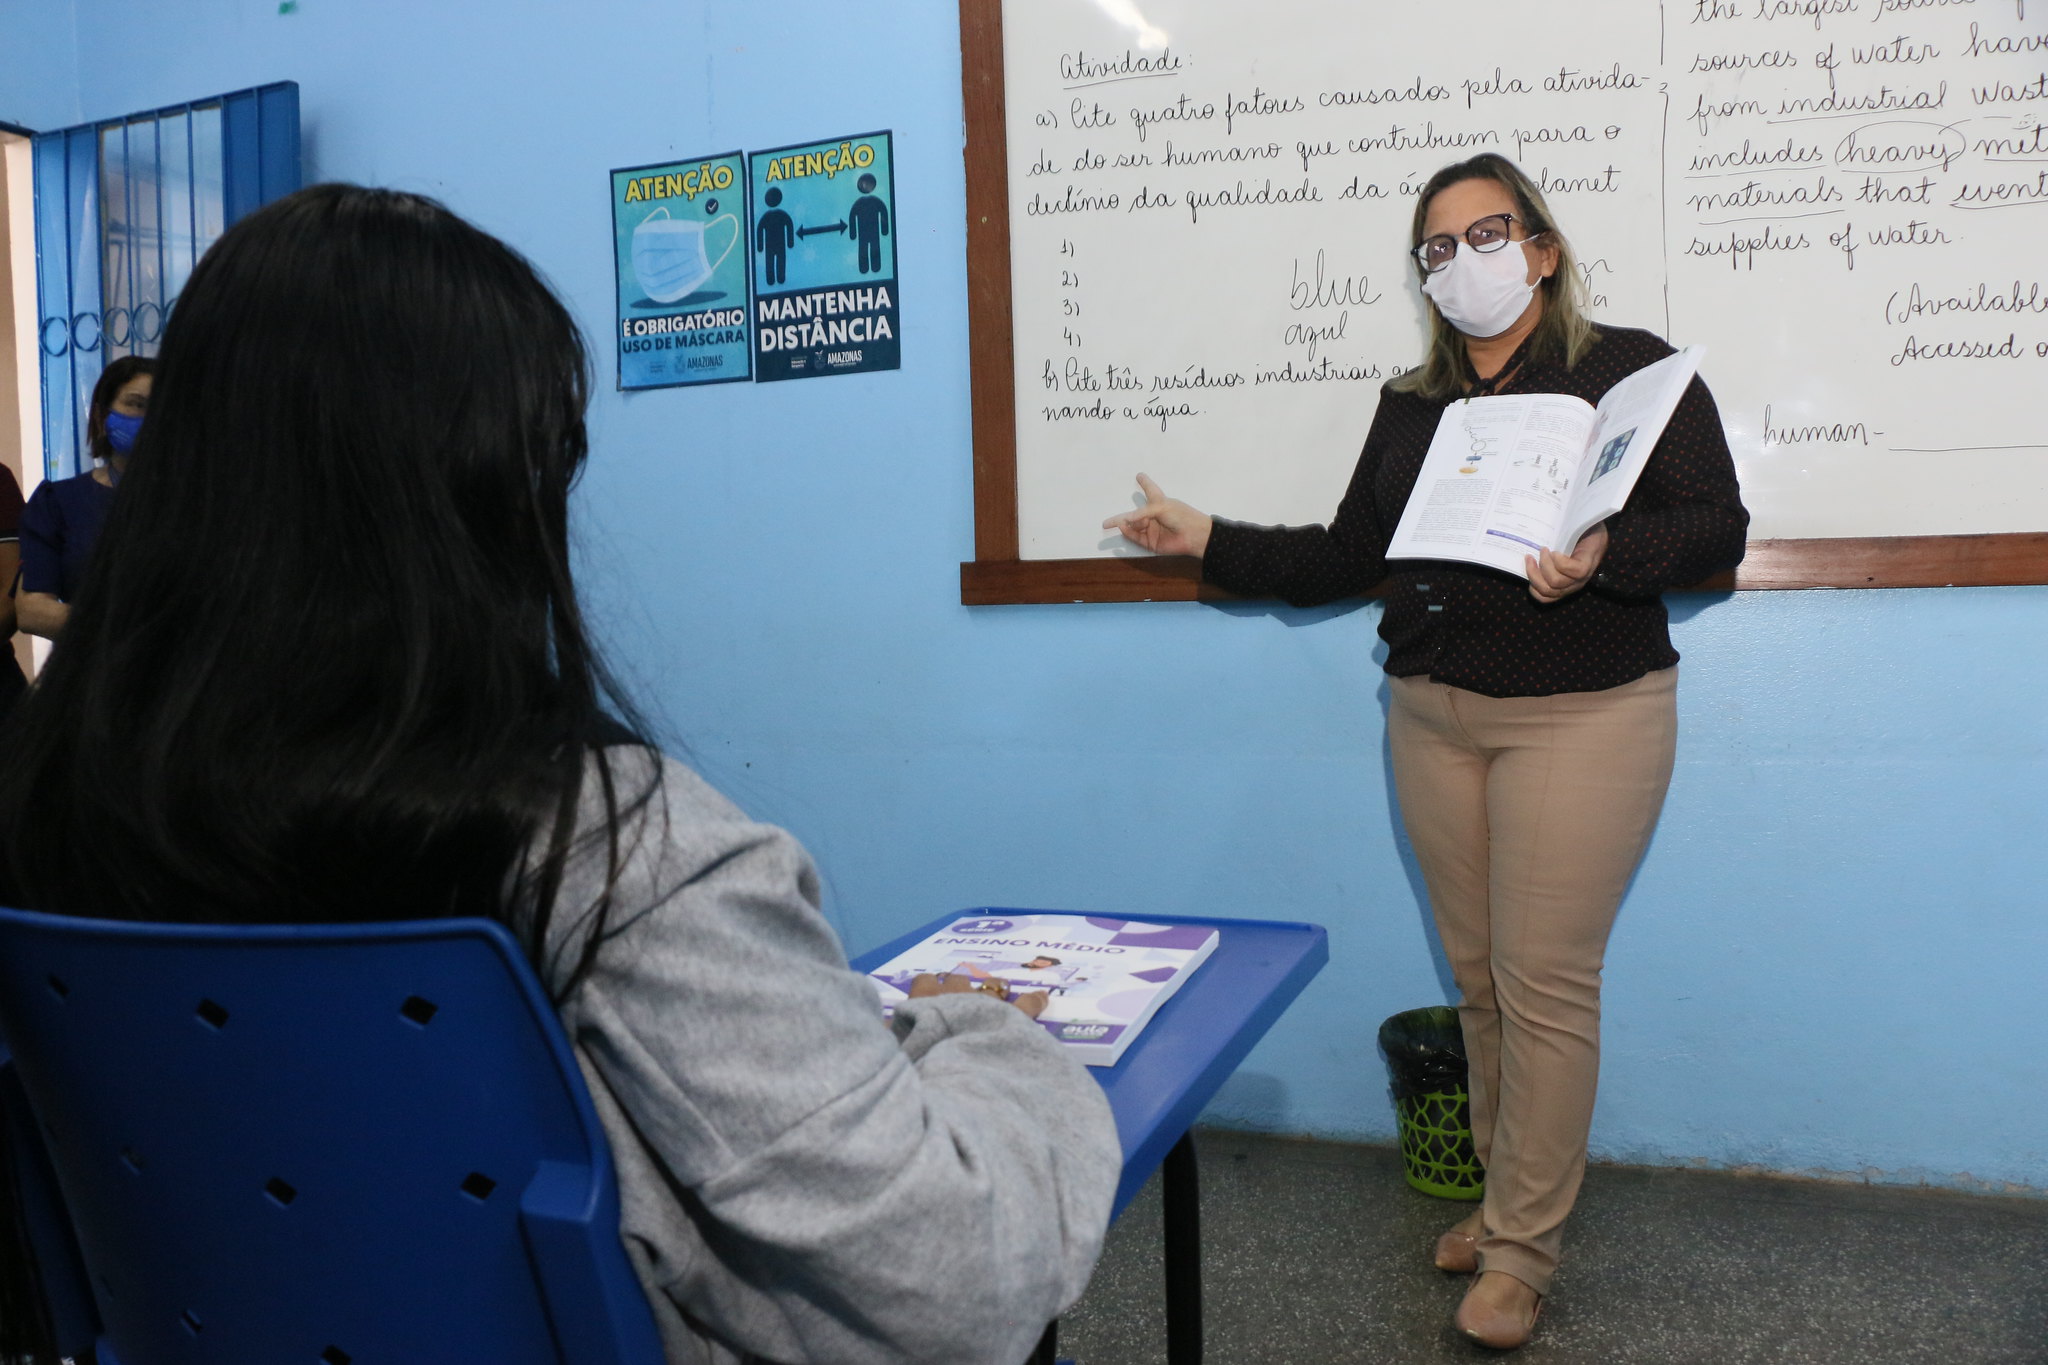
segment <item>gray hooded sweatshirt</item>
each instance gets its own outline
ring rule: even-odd
[[[1099,1251],[1122,1161],[1113,1121],[1098,1084],[1016,1007],[983,996],[955,995],[909,1001],[886,1027],[873,986],[853,970],[819,908],[818,877],[808,857],[786,832],[752,822],[688,768],[663,758],[655,797],[620,830],[619,878],[594,966],[560,1010],[617,1161],[624,1244],[652,1303],[671,1365],[1020,1365],[1048,1323],[1080,1296]],[[558,900],[546,974],[558,989],[588,939],[581,909],[595,902],[606,871],[603,811],[593,780],[585,784],[578,842]],[[623,800],[646,787],[652,767],[646,750],[605,749]]]

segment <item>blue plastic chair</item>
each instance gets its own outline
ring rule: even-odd
[[[649,1307],[619,1238],[617,1190],[606,1141],[559,1021],[517,944],[500,925],[479,919],[316,927],[173,926],[84,920],[0,909],[0,1038],[12,1051],[33,1126],[13,1115],[13,1132],[40,1135],[77,1240],[75,1262],[37,1215],[33,1158],[23,1184],[60,1331],[78,1333],[82,1303],[63,1301],[76,1264],[90,1296],[99,1365],[403,1362],[420,1365],[661,1365],[663,1356]]]
[[[86,1276],[43,1143],[21,1089],[18,1074],[4,1046],[0,1046],[0,1135],[5,1137],[0,1157],[0,1180],[11,1180],[39,1266],[45,1306],[53,1323],[59,1357],[67,1360],[85,1358],[91,1352],[97,1329]]]

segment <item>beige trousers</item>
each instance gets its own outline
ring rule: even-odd
[[[1597,1080],[1601,976],[1605,949],[1623,892],[1650,838],[1667,788],[1675,755],[1675,666],[1610,690],[1496,699],[1421,678],[1392,678],[1389,732],[1393,773],[1404,822],[1423,874],[1441,940],[1462,996],[1459,1009],[1468,1058],[1472,1124],[1478,1158],[1487,1172],[1479,1262],[1546,1292],[1559,1258],[1563,1224],[1580,1189]]]

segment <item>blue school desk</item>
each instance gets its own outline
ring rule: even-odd
[[[1124,1168],[1111,1215],[1119,1216],[1155,1169],[1162,1169],[1169,1365],[1199,1365],[1203,1352],[1197,1162],[1190,1129],[1197,1116],[1247,1054],[1328,960],[1327,933],[1321,926],[1294,922],[1145,915],[1144,922],[1212,925],[1222,933],[1210,957],[1152,1019],[1114,1067],[1089,1069],[1108,1097],[1123,1148]],[[869,971],[960,918],[1061,912],[980,906],[945,916],[854,959],[855,969]],[[1050,1328],[1031,1365],[1052,1365],[1055,1332]]]

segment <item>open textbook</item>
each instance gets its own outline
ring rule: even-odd
[[[1385,556],[1390,559],[1454,559],[1490,566],[1527,578],[1524,559],[1545,548],[1568,554],[1591,527],[1622,509],[1701,359],[1703,347],[1690,346],[1615,383],[1595,407],[1574,396],[1554,394],[1505,395],[1455,401],[1444,412]]]
[[[962,973],[978,981],[1002,981],[1006,998],[1037,991],[1048,992],[1048,1001],[1037,1022],[1089,1066],[1112,1066],[1154,1014],[1216,946],[1219,930],[1205,925],[1165,925],[1078,914],[993,912],[961,918],[871,972],[886,1014],[905,998],[913,978],[920,974]]]

